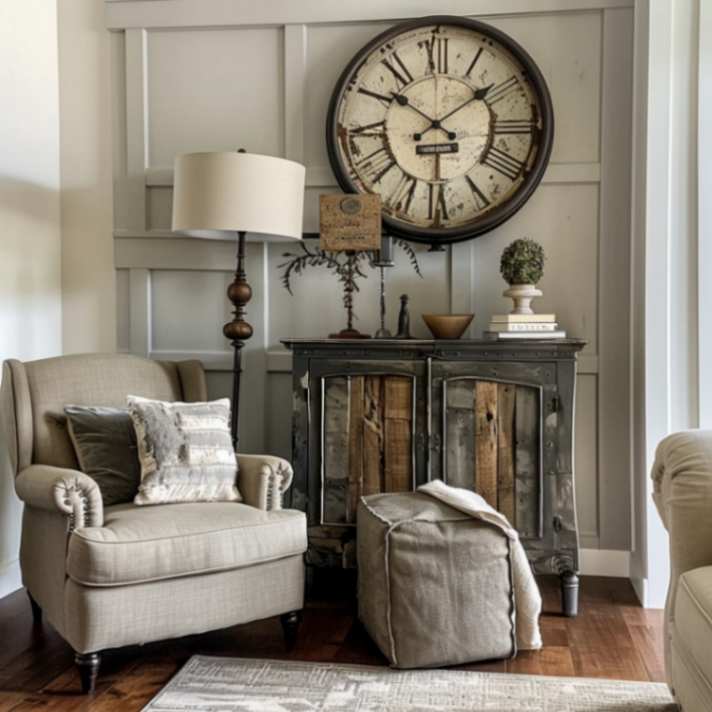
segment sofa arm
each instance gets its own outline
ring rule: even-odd
[[[103,525],[103,503],[99,486],[95,481],[80,471],[45,465],[31,465],[20,472],[15,481],[16,491],[20,499],[30,506],[49,511],[59,512],[69,517],[69,531],[84,527],[97,527]]]
[[[671,568],[671,580],[675,585],[679,577],[685,571],[712,564],[712,431],[693,430],[676,433],[663,439],[658,446],[652,473],[654,484],[654,500],[669,535]]]
[[[265,510],[274,510],[281,509],[282,501],[282,494],[291,486],[293,471],[289,462],[279,457],[266,455],[251,455],[237,454],[239,468],[238,481],[238,487],[246,504]]]

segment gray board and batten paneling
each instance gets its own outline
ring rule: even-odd
[[[211,396],[229,394],[231,356],[220,330],[230,313],[224,291],[234,268],[234,244],[173,238],[170,233],[172,158],[177,152],[238,148],[301,160],[307,167],[305,231],[316,231],[318,194],[336,189],[326,156],[323,117],[336,78],[351,56],[371,37],[399,20],[431,13],[432,4],[419,0],[367,0],[357,3],[224,0],[107,0],[106,17],[111,34],[115,192],[115,243],[118,274],[119,344],[123,350],[164,358],[201,358],[208,369]],[[556,133],[551,163],[541,184],[527,205],[505,225],[482,237],[436,254],[417,248],[424,279],[417,278],[402,257],[388,276],[389,327],[394,328],[399,294],[409,292],[414,335],[428,337],[420,312],[474,311],[477,315],[469,334],[479,336],[490,315],[508,308],[498,270],[500,252],[513,239],[526,235],[543,243],[548,257],[538,310],[557,312],[562,328],[588,342],[579,360],[575,446],[581,544],[585,548],[630,550],[629,269],[629,233],[633,0],[456,0],[439,4],[438,12],[473,15],[509,33],[531,53],[549,84],[555,109]],[[344,319],[335,279],[313,271],[295,281],[293,298],[281,287],[277,267],[288,244],[248,244],[248,273],[255,292],[248,311],[256,332],[246,351],[241,441],[245,450],[290,454],[291,357],[278,343],[284,337],[320,337],[342,326]],[[377,327],[378,299],[376,275],[371,276],[356,300],[359,329],[373,333]]]

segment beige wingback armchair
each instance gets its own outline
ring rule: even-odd
[[[683,712],[709,712],[712,708],[712,431],[695,430],[677,433],[667,437],[658,445],[653,472],[655,502],[669,535],[671,573],[665,613],[665,652],[668,681]]]
[[[244,503],[187,503],[138,507],[128,503],[104,508],[97,482],[80,472],[62,416],[64,404],[124,407],[127,394],[172,401],[206,400],[205,374],[199,361],[159,362],[128,355],[87,354],[59,357],[24,363],[14,360],[4,362],[0,400],[4,443],[15,479],[16,491],[24,505],[20,559],[23,581],[30,595],[36,621],[43,614],[75,651],[84,691],[93,691],[102,650],[206,631],[281,614],[287,642],[293,641],[303,604],[306,522],[303,512],[281,509],[281,495],[291,484],[292,470],[288,462],[273,456],[239,455],[239,485]]]

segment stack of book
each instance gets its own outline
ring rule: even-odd
[[[566,337],[566,332],[558,329],[555,314],[507,314],[505,315],[493,315],[489,326],[489,330],[484,332],[485,338],[500,340],[533,339],[562,339]]]

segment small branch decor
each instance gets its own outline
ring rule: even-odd
[[[503,292],[503,296],[511,298],[514,304],[511,314],[534,314],[530,304],[534,298],[542,296],[542,292],[535,287],[543,276],[545,254],[541,245],[533,240],[526,238],[522,238],[514,241],[503,250],[500,263],[500,271],[505,281],[511,286]]]
[[[287,252],[282,255],[286,260],[277,267],[281,272],[281,283],[291,295],[293,278],[302,274],[310,267],[323,267],[335,274],[342,288],[342,301],[347,313],[347,328],[337,336],[349,338],[357,338],[361,335],[354,329],[353,322],[357,317],[354,311],[354,295],[360,291],[359,281],[368,277],[366,268],[377,268],[378,251],[360,251],[334,252],[310,247],[302,240],[297,253]],[[417,256],[411,245],[403,240],[397,238],[393,241],[405,252],[415,273],[422,278]]]

